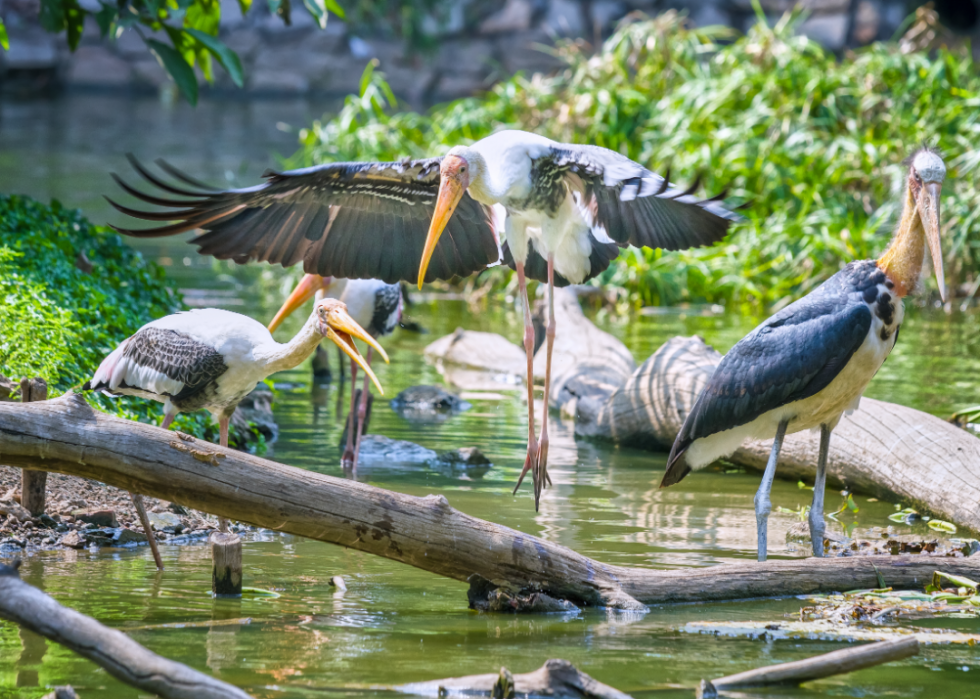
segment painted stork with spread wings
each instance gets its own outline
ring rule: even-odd
[[[336,298],[345,303],[352,318],[374,338],[390,335],[398,325],[402,314],[403,302],[400,284],[388,284],[378,279],[336,279],[307,273],[301,280],[267,327],[273,333],[285,319],[315,295],[318,300],[325,297]],[[353,389],[356,380],[358,363],[351,361],[351,399],[347,431],[347,443],[341,461],[343,468],[356,469],[363,431],[366,419],[369,387],[368,376],[365,375],[359,404],[355,406],[356,393]],[[373,348],[369,347],[365,359],[367,366],[371,364]]]
[[[672,449],[661,487],[674,485],[692,471],[733,453],[746,440],[776,438],[755,501],[758,537],[758,560],[767,560],[767,520],[772,507],[769,496],[783,439],[787,433],[820,428],[821,436],[813,500],[808,519],[814,554],[823,557],[825,525],[823,515],[826,468],[831,433],[843,415],[856,409],[864,390],[896,344],[904,314],[903,298],[917,287],[927,245],[930,251],[941,297],[946,298],[940,237],[940,193],[947,171],[940,156],[924,147],[909,159],[904,206],[895,237],[881,259],[853,261],[811,293],[773,315],[735,345],[723,359],[686,418]]]
[[[563,144],[523,131],[501,131],[468,147],[454,146],[444,158],[388,163],[338,163],[281,173],[268,172],[266,184],[221,192],[159,161],[160,166],[181,183],[177,185],[162,180],[131,159],[139,174],[175,199],[144,193],[115,178],[122,188],[146,203],[167,207],[165,211],[140,211],[110,202],[123,213],[143,220],[176,222],[144,230],[116,229],[128,235],[155,238],[201,228],[206,232],[193,240],[201,253],[242,263],[255,259],[288,266],[301,261],[307,273],[346,278],[377,278],[389,283],[401,280],[416,283],[472,274],[502,260],[517,271],[524,310],[528,373],[529,424],[527,456],[518,486],[528,470],[533,470],[536,508],[547,476],[548,412],[544,414],[540,443],[534,433],[532,362],[534,342],[526,288],[526,277],[558,286],[584,282],[605,270],[625,245],[679,250],[721,241],[734,217],[717,198],[701,201],[661,177],[618,153],[596,146]],[[492,207],[506,212],[502,249],[491,214]],[[553,314],[547,329],[547,352],[550,360],[555,329]],[[545,401],[550,390],[550,361],[545,376]]]
[[[221,309],[203,309],[178,313],[150,322],[124,341],[103,360],[92,379],[83,386],[84,390],[98,390],[114,395],[131,395],[164,403],[165,416],[162,427],[168,429],[178,413],[209,410],[219,423],[219,444],[227,447],[230,418],[239,402],[269,375],[295,367],[313,352],[323,337],[330,339],[364,369],[381,391],[381,387],[369,366],[363,360],[352,339],[357,337],[385,355],[375,340],[350,317],[344,303],[334,299],[323,299],[317,303],[307,322],[289,343],[277,343],[265,327],[249,317]],[[139,512],[142,508],[140,495],[132,495]],[[149,524],[143,522],[148,538],[153,541]],[[158,567],[163,567],[154,546]],[[222,519],[222,529],[226,529],[226,521]]]

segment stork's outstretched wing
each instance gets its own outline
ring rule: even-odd
[[[747,424],[766,412],[817,394],[833,381],[866,339],[872,324],[872,313],[867,304],[850,297],[856,287],[848,278],[864,265],[874,265],[874,261],[861,261],[850,264],[808,295],[778,312],[737,343],[724,357],[688,415],[674,443],[661,487],[672,485],[682,479],[690,470],[680,458],[694,440]],[[884,282],[884,275],[864,272],[857,277]]]
[[[562,144],[545,150],[534,159],[532,168],[536,181],[543,183],[563,183],[580,194],[583,211],[591,216],[594,225],[603,227],[610,239],[620,244],[676,250],[713,244],[724,238],[730,225],[738,216],[724,207],[721,200],[725,194],[706,200],[699,200],[692,195],[697,183],[686,191],[671,185],[669,181],[616,152],[598,146]],[[555,196],[559,195],[558,187],[552,187]]]
[[[129,155],[131,164],[144,179],[170,197],[141,192],[114,175],[114,179],[125,191],[147,203],[167,208],[161,211],[134,210],[109,200],[121,213],[145,220],[174,222],[142,230],[117,228],[121,233],[138,237],[161,237],[198,229],[206,232],[193,240],[201,253],[238,262],[264,261],[288,267],[301,261],[307,273],[346,278],[377,278],[389,283],[400,281],[417,283],[418,266],[440,183],[440,158],[389,163],[338,163],[281,173],[266,172],[267,182],[253,187],[223,191],[206,186],[164,162],[157,163],[181,184],[175,185],[155,176]],[[424,281],[465,276],[499,260],[499,250],[487,208],[467,195],[460,202],[433,256]]]

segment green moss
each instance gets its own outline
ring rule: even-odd
[[[0,195],[0,373],[15,379],[40,376],[49,383],[49,397],[54,397],[89,380],[104,357],[146,322],[187,308],[159,265],[146,261],[140,253],[126,246],[112,230],[92,225],[79,211],[67,209],[54,200],[49,207],[27,197]],[[161,406],[155,402],[126,397],[115,399],[91,392],[87,397],[92,404],[115,415],[144,422],[159,423],[162,418]],[[202,437],[216,439],[216,433],[206,412],[179,416],[175,428]]]
[[[440,106],[425,114],[398,111],[386,84],[368,70],[361,95],[349,98],[338,115],[301,132],[302,148],[289,163],[297,166],[329,161],[431,156],[504,127],[531,130],[561,141],[599,144],[627,155],[685,184],[702,175],[703,193],[728,192],[730,203],[745,204],[744,220],[726,241],[712,248],[670,253],[631,249],[594,283],[625,288],[636,303],[653,304],[700,301],[766,306],[786,302],[809,291],[849,261],[878,255],[889,241],[903,176],[900,161],[923,141],[939,146],[946,154],[949,176],[943,198],[947,268],[952,284],[974,280],[980,272],[980,196],[972,181],[980,160],[980,77],[968,49],[902,53],[896,43],[879,43],[838,59],[793,30],[798,17],[788,16],[773,29],[761,23],[739,38],[724,28],[689,29],[682,16],[672,13],[622,26],[594,55],[580,44],[564,44],[556,50],[569,67],[555,76],[512,77],[485,95]]]

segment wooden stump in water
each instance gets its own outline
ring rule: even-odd
[[[21,505],[35,517],[44,513],[46,504],[46,487],[47,471],[22,469]],[[21,399],[23,403],[46,400],[48,391],[46,382],[43,378],[26,379],[21,380]]]
[[[210,541],[212,552],[212,591],[215,596],[240,596],[242,592],[242,543],[239,536],[231,532],[216,532],[211,535]]]

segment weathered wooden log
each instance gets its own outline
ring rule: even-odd
[[[900,660],[917,655],[919,651],[919,642],[914,636],[890,641],[883,641],[835,651],[806,659],[759,668],[709,681],[703,680],[698,690],[698,698],[703,699],[715,699],[717,692],[731,689],[775,685],[796,685],[809,681],[851,672],[889,662]]]
[[[415,695],[441,697],[457,695],[475,696],[512,697],[516,695],[533,696],[548,696],[557,699],[630,699],[630,696],[598,681],[574,667],[570,662],[558,659],[550,659],[539,669],[529,673],[512,675],[503,667],[499,673],[495,673],[443,679],[400,686],[394,689]]]
[[[156,655],[121,632],[104,626],[94,619],[61,605],[49,596],[20,580],[13,568],[0,565],[0,616],[62,645],[99,665],[122,682],[167,699],[249,699],[249,695],[233,686],[215,679],[181,664]]]
[[[26,469],[22,470],[21,505],[33,516],[37,517],[44,513],[46,504],[46,488],[47,472]],[[41,378],[30,379],[24,378],[21,382],[21,401],[25,403],[37,401],[47,400],[48,389],[46,381]]]
[[[0,459],[20,467],[28,466],[84,477],[226,517],[375,554],[463,582],[475,575],[507,589],[537,591],[581,605],[638,608],[640,603],[690,602],[801,594],[878,587],[875,565],[891,587],[922,587],[936,570],[975,578],[980,572],[980,557],[958,559],[917,556],[884,556],[733,563],[693,570],[661,571],[605,565],[560,545],[466,515],[450,507],[444,496],[415,497],[291,467],[151,426],[124,420],[92,410],[81,396],[69,394],[54,400],[24,405],[0,403]]]
[[[980,532],[980,439],[951,424],[923,412],[887,402],[864,398],[858,410],[842,419],[832,435],[827,470],[828,483],[838,487],[911,503],[916,509]],[[611,439],[619,443],[667,451],[697,397],[722,357],[698,337],[669,340],[604,401],[599,396],[581,404],[577,411],[576,434]],[[789,434],[781,449],[777,476],[793,479],[814,477],[819,446],[819,431]],[[735,463],[763,471],[772,445],[768,442],[748,442],[729,459]],[[585,362],[579,368],[586,377],[592,372]]]
[[[242,592],[243,571],[242,550],[242,543],[239,536],[231,532],[216,532],[211,535],[210,539],[212,558],[212,591],[215,596],[240,596]]]

